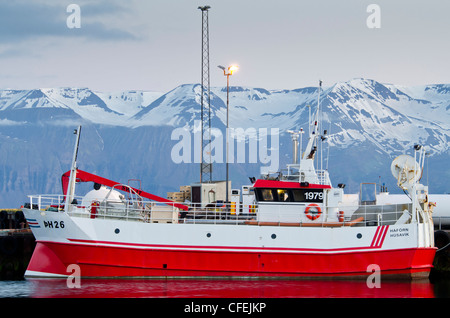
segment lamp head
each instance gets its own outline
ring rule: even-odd
[[[231,76],[235,70],[236,71],[240,68],[236,65],[232,65],[228,67],[228,71]]]

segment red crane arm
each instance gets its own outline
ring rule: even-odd
[[[188,210],[188,206],[157,196],[135,188],[122,185],[123,184],[98,176],[81,170],[77,170],[76,177],[76,182],[93,182],[110,187],[114,187],[119,190],[130,192],[130,188],[134,191],[139,195],[148,199],[172,205],[183,210]],[[70,171],[63,174],[61,179],[63,191],[63,194],[66,195],[70,176]]]

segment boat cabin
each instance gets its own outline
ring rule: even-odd
[[[317,222],[338,221],[338,205],[342,202],[343,192],[343,188],[333,188],[329,185],[317,184],[310,184],[307,182],[298,182],[271,180],[257,180],[253,186],[255,194],[255,199],[258,205],[258,222],[288,222],[300,223]]]

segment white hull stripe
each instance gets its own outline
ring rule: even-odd
[[[300,248],[278,247],[237,246],[212,246],[190,245],[177,245],[155,244],[132,243],[124,242],[102,241],[75,239],[68,239],[69,242],[77,244],[92,246],[114,247],[140,249],[176,250],[193,251],[205,251],[250,252],[267,252],[290,253],[324,253],[345,252],[349,252],[365,250],[380,249],[383,245],[389,226],[379,226],[376,231],[374,237],[370,246],[334,248]]]
[[[30,278],[35,277],[37,278],[42,277],[49,278],[47,277],[61,278],[65,278],[69,276],[70,275],[55,274],[53,273],[43,272],[27,270],[26,271],[24,275],[25,278]]]

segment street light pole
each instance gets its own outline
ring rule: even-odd
[[[219,65],[218,67],[223,70],[224,74],[227,78],[227,104],[226,102],[227,108],[226,130],[226,203],[228,203],[229,199],[229,184],[228,186],[229,180],[229,76],[233,74],[234,71],[238,70],[238,67],[233,65],[228,67],[227,69],[223,66]]]
[[[229,180],[229,79],[230,73],[228,73],[227,75],[226,73],[227,81],[227,109],[226,130],[226,203],[230,202],[229,201],[229,184],[228,186]]]

